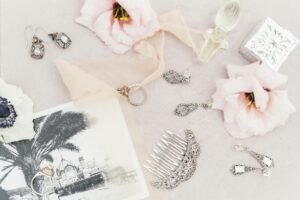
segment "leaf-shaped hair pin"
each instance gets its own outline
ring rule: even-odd
[[[186,84],[190,83],[191,77],[191,73],[187,70],[182,73],[179,73],[174,70],[170,70],[162,74],[162,76],[168,83],[173,84]]]

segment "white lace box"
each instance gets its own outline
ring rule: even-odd
[[[272,68],[276,71],[278,71],[282,64],[299,43],[299,40],[290,32],[286,30],[279,25],[273,20],[271,18],[267,18],[264,22],[254,29],[252,33],[244,42],[240,49],[241,54],[248,60],[251,62],[254,62],[259,60],[264,62],[268,64]]]

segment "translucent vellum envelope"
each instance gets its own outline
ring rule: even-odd
[[[95,102],[106,101],[110,99],[113,100],[117,100],[120,104],[125,121],[127,126],[140,164],[142,163],[142,158],[144,158],[146,153],[145,152],[143,141],[139,133],[139,129],[135,122],[133,115],[131,111],[131,106],[119,95],[115,91],[115,90],[105,83],[96,78],[87,72],[83,70],[78,66],[62,61],[59,61],[57,66],[65,84],[68,89],[74,104],[79,107],[94,103]],[[164,199],[163,194],[149,186],[148,188],[150,195],[147,199]],[[146,178],[147,173],[143,173]]]

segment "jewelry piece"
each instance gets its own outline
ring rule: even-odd
[[[30,54],[32,58],[37,59],[42,59],[44,57],[45,51],[45,47],[42,40],[38,37],[37,38],[36,29],[31,25],[27,26],[26,26],[24,30],[24,35],[25,45],[27,49],[28,47],[28,41],[27,34],[26,34],[28,29],[31,29],[32,33],[32,41],[30,50]]]
[[[157,147],[153,149],[153,153],[151,156],[152,160],[147,160],[147,164],[143,166],[152,174],[158,178],[158,180],[152,182],[152,185],[157,188],[172,189],[176,187],[180,184],[190,179],[194,173],[196,169],[197,165],[197,159],[200,154],[200,147],[195,138],[193,132],[189,130],[185,130],[185,139],[175,134],[170,131],[166,131],[166,134],[162,135],[161,142],[157,144]]]
[[[275,167],[273,159],[268,156],[260,154],[257,153],[242,145],[235,145],[235,150],[241,152],[245,152],[249,153],[252,157],[256,159],[259,164],[260,164],[261,168],[249,167],[240,164],[236,165],[235,164],[231,170],[234,175],[240,175],[250,171],[257,170],[261,170],[262,174],[265,176],[270,176],[270,169],[274,167]]]
[[[191,77],[191,76],[190,72],[187,71],[182,74],[180,74],[177,72],[173,70],[171,70],[167,71],[168,72],[162,74],[162,76],[168,83],[173,84],[186,84],[190,83]]]
[[[232,167],[231,171],[233,174],[234,175],[242,175],[242,174],[256,170],[261,170],[261,168],[247,166],[242,164],[236,164]]]
[[[209,109],[210,107],[211,109],[211,103],[199,103],[201,104],[196,103],[192,103],[184,104],[186,103],[182,103],[178,105],[177,106],[175,110],[174,109],[174,113],[176,116],[183,117],[184,117],[188,115],[199,108],[201,108],[205,110]]]
[[[35,35],[34,35],[32,39],[31,52],[31,57],[37,59],[42,59],[44,57],[45,49],[44,45],[42,40]]]
[[[39,196],[46,196],[53,191],[53,184],[52,179],[54,176],[55,172],[53,168],[54,167],[49,166],[42,169],[38,172],[35,175],[31,180],[31,182],[30,186],[34,194],[35,194]],[[50,179],[48,180],[49,184],[45,184],[46,187],[42,189],[44,190],[40,192],[39,192],[35,190],[34,185],[34,181],[38,178],[43,178],[44,183],[46,180],[44,179]],[[50,184],[52,185],[49,185]]]
[[[58,46],[64,49],[66,49],[71,45],[72,41],[65,33],[61,32],[60,33],[56,32],[54,33],[50,33],[47,35],[51,37],[53,41],[55,41]]]
[[[13,126],[15,122],[18,115],[17,114],[14,107],[11,103],[11,102],[7,100],[7,99],[0,96],[0,128],[9,128]]]
[[[144,104],[147,98],[147,95],[145,90],[143,86],[136,84],[129,86],[124,86],[120,88],[117,89],[117,90],[122,96],[126,97],[129,103],[134,106],[140,106]],[[142,98],[138,100],[133,100],[132,96],[133,92],[137,92],[135,91],[140,91],[142,95]]]

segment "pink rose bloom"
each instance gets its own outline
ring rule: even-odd
[[[271,68],[264,64],[255,63],[245,66],[240,66],[228,65],[227,70],[229,78],[227,79],[222,79],[217,81],[217,90],[213,97],[213,101],[212,108],[224,111],[224,122],[226,129],[233,137],[240,138],[246,138],[255,135],[262,135],[281,125],[285,124],[290,114],[295,112],[295,108],[289,100],[287,90],[283,88],[287,81],[287,76],[281,74],[272,70]]]
[[[126,52],[137,42],[147,37],[150,37],[156,33],[160,28],[159,22],[156,14],[152,8],[148,0],[86,0],[81,11],[81,16],[75,20],[80,24],[87,27],[96,33],[96,35],[104,41],[107,46],[111,48],[113,52],[121,54]]]

